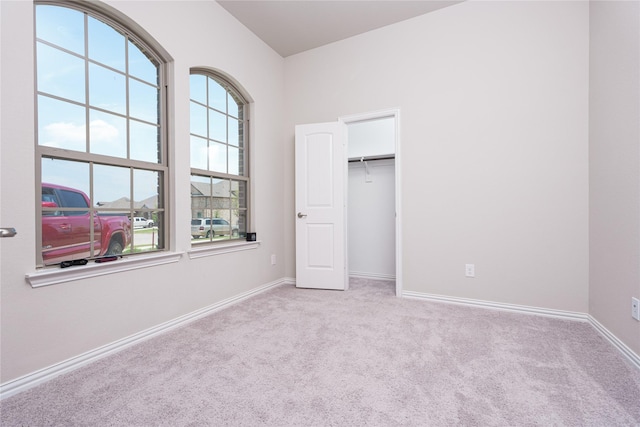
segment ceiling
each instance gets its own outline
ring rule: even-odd
[[[285,57],[337,41],[378,28],[408,19],[461,2],[464,0],[450,1],[428,0],[245,0],[216,0],[219,4],[283,57]]]

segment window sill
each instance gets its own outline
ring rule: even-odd
[[[188,253],[189,259],[194,259],[211,256],[247,250],[255,249],[259,247],[261,241],[239,241],[230,243],[193,247]]]
[[[59,268],[48,268],[32,273],[27,274],[25,277],[28,283],[34,288],[57,284],[126,271],[166,264],[178,262],[182,256],[183,252],[173,252],[169,253],[163,253],[146,256],[125,257],[116,261],[98,264],[94,263],[90,263],[85,266],[71,267],[63,269]]]

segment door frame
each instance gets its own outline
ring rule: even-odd
[[[395,158],[395,252],[395,266],[396,297],[401,297],[403,292],[402,263],[402,243],[401,184],[401,161],[400,138],[400,108],[382,110],[366,113],[343,116],[339,117],[338,121],[346,125],[361,122],[387,118],[394,118]],[[345,142],[344,163],[348,164],[348,135]],[[347,191],[348,183],[348,179],[345,179],[345,192]],[[349,264],[347,258],[347,270]],[[348,237],[346,239],[348,246]],[[348,257],[348,249],[346,253]]]

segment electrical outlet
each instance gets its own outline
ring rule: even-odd
[[[638,298],[632,297],[632,317],[637,320],[640,321],[640,301]]]
[[[271,265],[276,265],[277,261],[276,255],[274,254],[272,254],[271,257]]]
[[[475,277],[475,265],[473,264],[466,264],[465,267],[465,276],[471,278]]]

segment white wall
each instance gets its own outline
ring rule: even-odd
[[[0,1],[1,37],[1,84],[2,102],[0,134],[1,185],[0,218],[3,227],[16,227],[19,235],[11,239],[1,239],[1,383],[120,339],[201,308],[282,278],[284,274],[284,262],[271,266],[271,253],[284,261],[283,224],[283,172],[285,161],[282,142],[283,102],[283,60],[213,1],[112,1],[108,5],[146,30],[173,58],[168,86],[172,96],[170,127],[171,192],[176,196],[171,200],[172,250],[182,253],[190,249],[189,229],[190,211],[189,176],[189,67],[214,67],[234,77],[255,101],[252,111],[252,165],[254,222],[261,244],[258,249],[192,260],[185,254],[177,263],[32,289],[25,280],[25,274],[35,271],[36,241],[35,237],[34,124],[33,3],[29,1]]]
[[[348,257],[350,275],[385,279],[394,278],[396,274],[395,267],[395,173],[394,160],[372,160],[367,162],[369,174],[365,169],[365,164],[360,162],[349,163],[348,176]],[[351,136],[348,143],[351,144]]]
[[[574,311],[587,312],[588,308],[588,2],[501,2],[469,1],[285,59],[287,162],[286,180],[286,259],[294,260],[293,155],[293,130],[295,124],[337,120],[341,116],[399,107],[401,111],[403,258],[404,290]],[[476,264],[476,279],[464,278],[464,263]],[[294,262],[287,262],[287,275],[293,275]]]
[[[630,317],[631,297],[640,298],[640,40],[640,2],[596,2],[590,4],[590,244],[590,295],[589,311],[596,319],[638,354],[640,354],[640,323]]]

